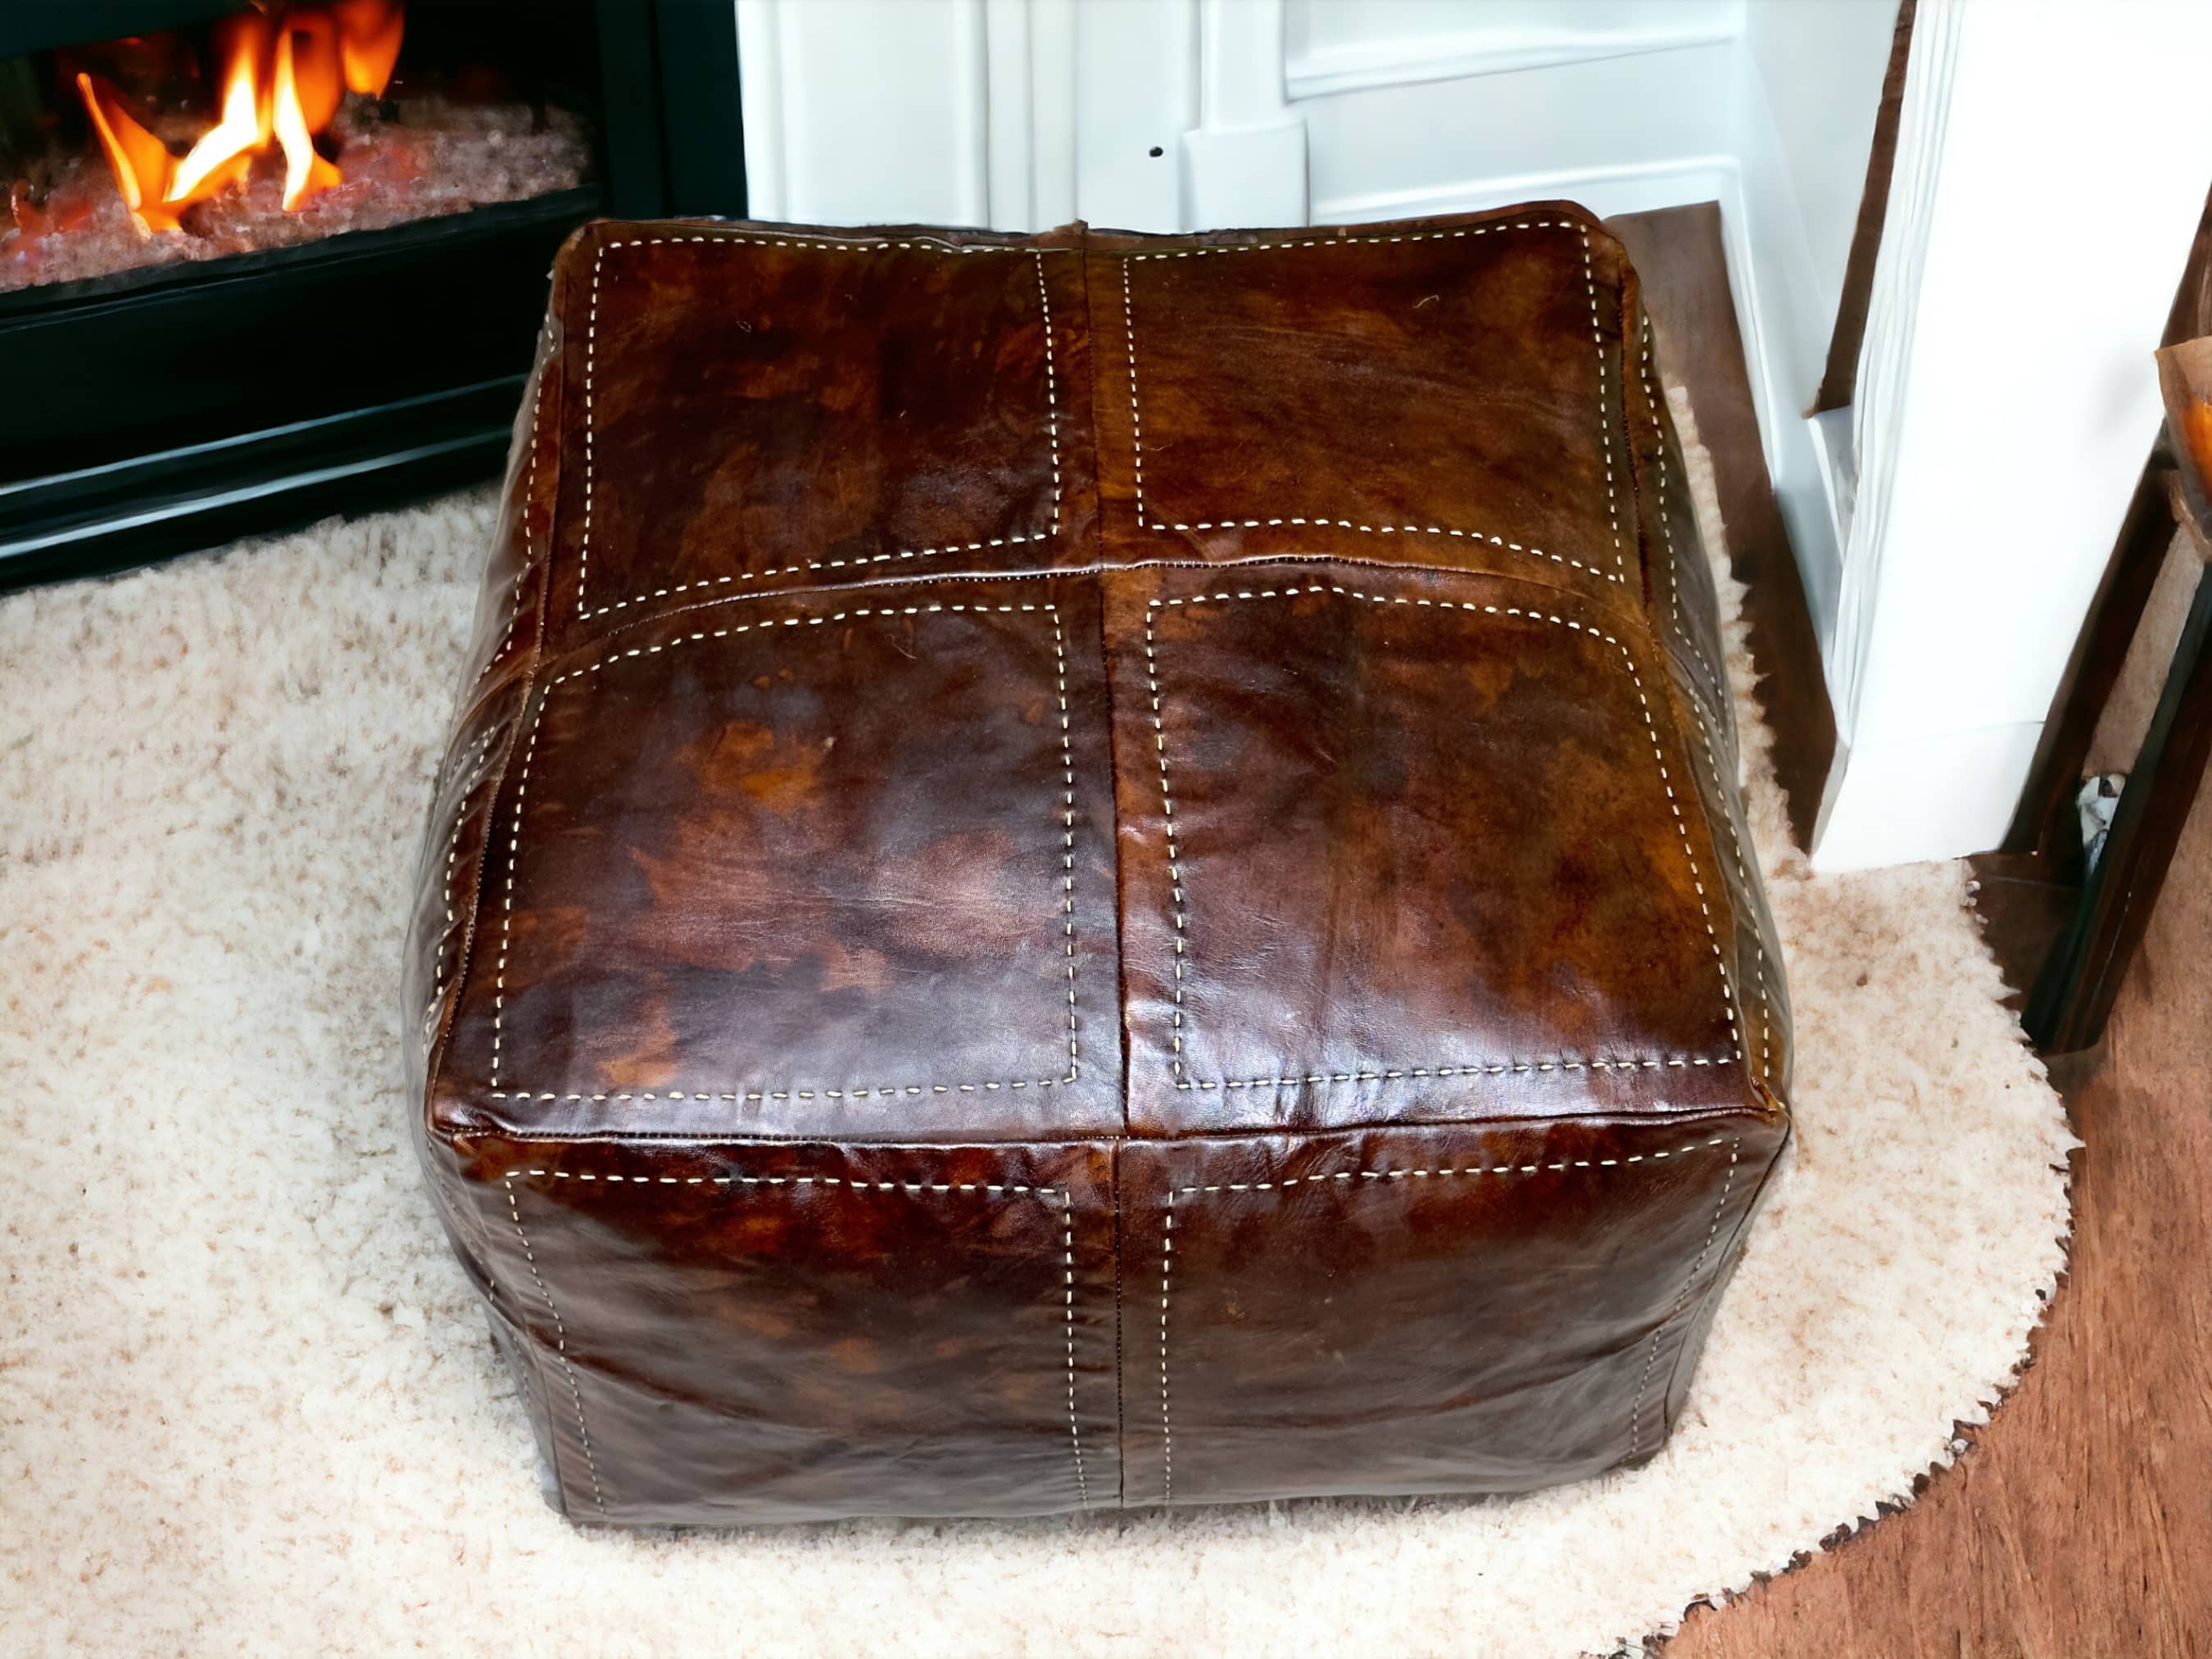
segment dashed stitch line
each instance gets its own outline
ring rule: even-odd
[[[1130,271],[1135,259],[1123,261],[1121,270],[1125,329],[1125,342],[1133,428],[1133,456],[1136,518],[1140,526],[1146,523],[1144,497],[1143,458],[1133,325],[1133,308]]]
[[[1527,1176],[1577,1169],[1615,1168],[1681,1158],[1721,1145],[1727,1137],[1718,1136],[1665,1151],[1617,1158],[1548,1160],[1522,1164],[1369,1170],[1348,1170],[1261,1182],[1194,1184],[1169,1188],[1165,1196],[1161,1281],[1160,1342],[1160,1387],[1164,1462],[1163,1504],[1172,1500],[1172,1431],[1169,1412],[1170,1388],[1169,1335],[1170,1283],[1176,1200],[1205,1194],[1273,1191],[1303,1185],[1492,1176]],[[1723,1188],[1721,1206],[1724,1206],[1737,1153],[1732,1149],[1729,1179]],[[1720,1218],[1717,1210],[1705,1247],[1708,1252]],[[1692,1283],[1705,1256],[1702,1252],[1690,1275]],[[1650,1356],[1647,1356],[1645,1376],[1650,1370]]]
[[[524,595],[536,562],[531,526],[535,501],[535,481],[539,450],[539,419],[545,375],[553,368],[550,359],[538,374],[533,397],[530,429],[528,471],[520,517],[525,544],[525,562],[516,580],[509,621],[500,646],[481,669],[471,690],[477,688],[507,653],[520,617]]]
[[[1062,490],[1058,422],[1058,394],[1053,324],[1044,263],[1040,253],[1036,258],[1036,274],[1042,328],[1047,386],[1047,410],[1053,484],[1052,532],[1056,534],[1060,527]]]
[[[1680,567],[1667,507],[1668,471],[1665,441],[1650,373],[1651,334],[1649,313],[1641,318],[1641,353],[1639,370],[1647,404],[1657,458],[1656,500],[1657,513],[1667,549],[1671,623],[1675,636],[1705,673],[1717,708],[1723,694],[1724,683],[1683,624],[1680,605]]]
[[[1073,1307],[1075,1281],[1071,1189],[1021,1183],[870,1181],[827,1176],[629,1176],[569,1171],[540,1167],[519,1172],[530,1177],[613,1185],[714,1187],[806,1187],[817,1185],[854,1192],[953,1193],[1033,1196],[1050,1208],[1056,1199],[1062,1224],[1062,1308],[1069,1427],[1081,1508],[1090,1507],[1077,1405]],[[565,1330],[524,1236],[525,1255],[555,1320],[562,1366],[568,1367]],[[576,1400],[580,1434],[584,1429],[580,1396],[571,1369],[568,1378]],[[514,1209],[514,1173],[504,1177],[511,1208]],[[588,1434],[582,1435],[588,1462],[591,1455]],[[522,1233],[519,1209],[514,1210],[517,1231]],[[596,1496],[599,1484],[594,1466],[592,1475]]]
[[[1474,1061],[1422,1066],[1366,1069],[1230,1079],[1191,1085],[1202,1088],[1257,1088],[1355,1082],[1386,1082],[1403,1079],[1613,1071],[1630,1072],[1701,1067],[1728,1064],[1728,1059],[1686,1055],[1579,1060],[1562,1057],[1537,1060]]]
[[[1681,623],[1679,570],[1667,505],[1668,469],[1665,443],[1650,374],[1651,329],[1648,313],[1641,319],[1641,374],[1658,459],[1656,500],[1668,551],[1673,631],[1711,679],[1717,703],[1725,684],[1714,672]],[[1729,790],[1723,786],[1713,743],[1698,698],[1691,698],[1693,720],[1729,832],[1741,891],[1747,901],[1753,890]],[[1754,971],[1761,1009],[1761,1054],[1759,1077],[1761,1084],[1771,1084],[1771,1005],[1767,984],[1763,931],[1752,917],[1756,956]]]
[[[1427,1168],[1341,1171],[1285,1178],[1276,1181],[1186,1185],[1171,1189],[1170,1196],[1279,1190],[1304,1184],[1463,1176],[1528,1175],[1577,1169],[1614,1168],[1682,1157],[1725,1143],[1729,1137],[1718,1136],[1664,1151],[1613,1158],[1550,1160],[1492,1165],[1441,1166]]]
[[[1595,336],[1598,315],[1588,228],[1571,221],[1529,221],[1443,231],[1383,236],[1325,238],[1131,254],[1121,261],[1125,338],[1132,416],[1135,506],[1138,523],[1158,532],[1293,526],[1340,528],[1375,535],[1428,535],[1478,541],[1571,568],[1607,580],[1625,583],[1606,404],[1607,374],[1601,336],[1598,337],[1599,411],[1616,569],[1609,572],[1576,558],[1481,531],[1442,526],[1373,524],[1328,516],[1285,515],[1180,521],[1148,520],[1144,497],[1143,458],[1130,268],[1138,262],[1296,249],[1470,238],[1511,230],[1561,228],[1580,233]]]
[[[918,241],[878,240],[850,243],[799,238],[774,238],[732,234],[630,239],[605,242],[594,257],[587,335],[584,420],[585,501],[578,586],[578,615],[586,620],[692,590],[756,582],[787,574],[878,565],[1049,541],[1060,532],[1062,490],[1057,409],[1056,357],[1043,255],[1075,250],[938,245]],[[603,261],[613,249],[665,244],[733,242],[762,246],[817,247],[848,252],[905,249],[938,253],[1030,253],[1034,259],[1042,313],[1048,396],[1047,411],[1053,494],[1051,523],[1047,530],[830,560],[808,561],[761,571],[719,575],[657,588],[586,610],[585,600],[595,484],[593,458],[595,354]]]
[[[1032,254],[1039,257],[1081,252],[1074,246],[1037,247],[1026,244],[962,244],[935,238],[895,239],[860,237],[846,239],[786,235],[775,236],[731,230],[716,230],[685,235],[638,238],[607,244],[611,246],[678,243],[738,242],[767,246],[813,248],[835,252],[865,253],[898,249],[945,255]]]
[[[495,974],[495,1014],[489,1079],[494,1097],[501,1097],[498,1085],[503,1045],[503,1014],[506,994],[506,973],[511,949],[511,927],[524,805],[531,766],[547,699],[541,696],[537,714],[533,718],[520,772],[507,851],[508,856],[501,902],[501,944]]]
[[[1750,904],[1754,890],[1728,788],[1723,785],[1712,740],[1701,717],[1692,720],[1703,746],[1723,818],[1727,827],[1744,903]],[[1773,1021],[1768,981],[1763,932],[1755,913],[1748,916],[1754,945],[1754,976],[1761,1009],[1761,1047],[1759,1077],[1760,1083],[1771,1085],[1771,1041]]]
[[[580,1390],[568,1351],[565,1327],[549,1287],[538,1268],[519,1212],[513,1174],[503,1178],[513,1222],[528,1268],[554,1322],[556,1342],[556,1355],[570,1388],[579,1428],[580,1443],[586,1456],[595,1504],[603,1518],[607,1512],[581,1401]]]
[[[1641,1405],[1650,1377],[1665,1328],[1684,1306],[1717,1237],[1718,1227],[1730,1194],[1741,1153],[1741,1139],[1730,1139],[1730,1155],[1723,1188],[1705,1240],[1672,1305],[1653,1334],[1632,1408],[1630,1461],[1634,1462],[1640,1451],[1641,1427]],[[1706,1146],[1718,1145],[1717,1138]]]
[[[1574,220],[1555,221],[1516,221],[1421,232],[1358,236],[1330,236],[1133,252],[1125,256],[1128,262],[1210,257],[1219,255],[1260,253],[1304,248],[1417,242],[1442,240],[1466,240],[1516,230],[1557,228],[1587,233],[1587,227]]]
[[[584,610],[588,581],[588,562],[595,497],[594,422],[596,348],[603,264],[610,246],[603,245],[595,255],[592,266],[585,370],[586,397],[582,431],[585,454],[583,514],[578,575],[578,610],[580,614]]]
[[[1620,532],[1617,496],[1607,403],[1608,380],[1589,231],[1582,228],[1580,240],[1598,374],[1598,407],[1609,521],[1618,580],[1625,580],[1626,564]]]
[[[632,605],[645,604],[695,590],[745,585],[798,573],[864,568],[889,562],[913,561],[961,552],[971,552],[1052,540],[1054,532],[1041,532],[866,556],[804,562],[769,569],[708,577],[655,589],[604,605],[583,614],[586,621]]]
[[[1162,1259],[1160,1321],[1160,1393],[1163,1438],[1163,1504],[1172,1501],[1172,1430],[1170,1412],[1169,1325],[1170,1307],[1170,1281],[1171,1267],[1176,1191],[1171,1190],[1167,1194]]]
[[[1313,583],[1259,590],[1245,590],[1149,600],[1146,618],[1146,655],[1166,819],[1171,911],[1176,931],[1175,1001],[1170,1067],[1176,1088],[1205,1090],[1341,1081],[1388,1081],[1425,1076],[1496,1074],[1500,1071],[1654,1069],[1665,1065],[1716,1066],[1742,1062],[1744,1054],[1735,990],[1680,804],[1675,793],[1647,695],[1632,653],[1619,638],[1592,623],[1523,607],[1368,592],[1335,584]],[[1371,1071],[1317,1073],[1291,1078],[1192,1080],[1182,1076],[1182,968],[1188,931],[1180,855],[1174,832],[1153,615],[1162,607],[1286,599],[1327,592],[1372,604],[1404,605],[1520,618],[1557,625],[1612,646],[1619,652],[1640,707],[1671,814],[1674,817],[1721,981],[1731,1048],[1726,1057],[1575,1062],[1560,1054],[1543,1062],[1522,1060],[1446,1067],[1380,1066]]]
[[[1077,1407],[1073,1308],[1075,1284],[1072,1205],[1072,1194],[1064,1189],[1060,1193],[1063,1229],[1063,1294],[1067,1405],[1072,1444],[1079,1486],[1079,1506],[1087,1510],[1090,1503],[1081,1444],[1079,1414]]]
[[[1182,1082],[1182,1040],[1188,933],[1186,896],[1175,820],[1170,762],[1164,735],[1163,702],[1156,646],[1155,617],[1162,601],[1152,599],[1146,613],[1145,649],[1152,722],[1155,729],[1156,761],[1163,800],[1163,820],[1170,885],[1170,912],[1174,927],[1170,1070],[1179,1087],[1188,1086]]]
[[[630,647],[567,671],[551,680],[538,704],[519,776],[502,908],[500,952],[495,970],[490,1098],[496,1099],[606,1103],[678,1101],[757,1103],[768,1100],[863,1099],[1050,1088],[1075,1083],[1080,1075],[1074,918],[1074,785],[1064,632],[1056,605],[1049,602],[996,605],[933,602],[904,606],[857,606],[824,615],[796,614],[681,635],[655,645]],[[524,800],[538,732],[552,691],[571,679],[598,673],[611,663],[658,654],[691,643],[781,628],[817,627],[856,618],[958,613],[1044,613],[1051,622],[1055,658],[1055,690],[1060,713],[1061,809],[1054,815],[1060,830],[1060,880],[1068,1065],[1064,1076],[944,1084],[902,1084],[843,1090],[556,1091],[501,1089],[498,1085],[503,1045],[503,1010]]]
[[[453,906],[453,884],[457,867],[459,837],[467,817],[466,802],[482,780],[489,764],[489,747],[500,729],[495,725],[480,735],[469,763],[475,768],[460,792],[443,870],[441,900],[444,921],[434,959],[433,995],[426,1010],[422,1025],[426,1035],[434,1024],[443,1000],[443,974],[447,943],[458,918]]]

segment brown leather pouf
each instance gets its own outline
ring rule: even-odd
[[[590,226],[563,251],[422,865],[406,983],[419,1146],[439,1210],[514,1365],[566,1513],[584,1522],[726,1524],[872,1514],[1001,1515],[1319,1494],[1516,1492],[1650,1459],[1675,1422],[1716,1301],[1788,1132],[1786,996],[1743,823],[1714,599],[1630,265],[1583,210],[1552,203],[1470,219],[1158,240],[1071,228],[1038,238],[680,223]]]

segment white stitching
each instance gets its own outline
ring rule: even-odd
[[[1169,1328],[1170,1289],[1176,1192],[1172,1188],[1167,1193],[1162,1260],[1160,1328],[1160,1390],[1163,1440],[1163,1504],[1172,1501],[1172,1431],[1170,1413]]]
[[[852,557],[807,562],[765,570],[700,578],[690,582],[675,584],[613,602],[583,614],[588,621],[631,605],[648,603],[694,590],[743,585],[804,572],[864,568],[889,562],[916,560],[960,552],[970,552],[1051,540],[1051,531]]]
[[[1691,699],[1694,725],[1705,753],[1721,811],[1729,833],[1744,902],[1748,906],[1754,890],[1728,791],[1723,781],[1712,742],[1694,697]],[[1771,1043],[1772,1016],[1767,975],[1763,930],[1754,912],[1743,919],[1750,922],[1755,951],[1754,974],[1761,1009],[1761,1049],[1759,1076],[1761,1084],[1771,1084]]]
[[[587,587],[589,550],[592,524],[595,489],[594,428],[596,343],[601,281],[601,268],[609,246],[603,245],[595,254],[592,268],[585,372],[586,401],[581,424],[584,449],[584,502],[578,574],[578,611],[583,611]]]
[[[1073,1080],[1079,1071],[1075,919],[1075,799],[1070,713],[1067,697],[1065,641],[1056,607],[1052,607],[1057,699],[1060,713],[1063,790],[1061,874],[1065,971],[1066,984],[1069,1069],[1066,1080]]]
[[[643,238],[610,241],[601,246],[594,258],[587,338],[584,419],[585,501],[578,580],[579,617],[586,620],[694,589],[753,582],[802,572],[857,568],[1053,540],[1060,530],[1061,478],[1058,428],[1055,353],[1043,255],[1075,250],[999,246],[936,246],[914,241],[878,240],[859,243],[723,234]],[[1047,530],[846,558],[805,562],[770,569],[702,578],[629,596],[587,611],[585,607],[594,491],[593,437],[595,358],[602,263],[608,253],[617,248],[705,242],[738,242],[761,246],[814,247],[848,252],[878,252],[896,248],[940,253],[1030,253],[1035,260],[1042,325],[1048,398],[1047,410],[1053,489],[1052,521]]]
[[[1630,1072],[1701,1067],[1729,1064],[1729,1057],[1671,1056],[1577,1060],[1559,1057],[1539,1060],[1473,1061],[1444,1065],[1311,1073],[1223,1079],[1189,1085],[1202,1088],[1256,1088],[1354,1082],[1387,1082],[1402,1079],[1613,1071]]]
[[[500,1097],[497,1087],[503,1042],[503,1013],[505,996],[505,976],[511,942],[511,927],[523,807],[530,769],[546,702],[541,696],[519,773],[502,901],[500,952],[495,969],[495,1012],[489,1076],[494,1097]]]
[[[1064,1188],[1060,1193],[1063,1229],[1063,1291],[1068,1412],[1073,1449],[1078,1479],[1080,1507],[1087,1509],[1090,1504],[1080,1439],[1079,1421],[1077,1407],[1073,1307],[1075,1284],[1072,1203],[1072,1194]]]
[[[540,445],[539,422],[545,375],[552,368],[551,360],[540,370],[534,392],[530,429],[529,458],[525,492],[520,514],[525,544],[525,563],[517,576],[510,618],[498,648],[486,662],[471,688],[473,692],[501,659],[509,647],[522,611],[523,597],[534,566],[534,550],[530,520],[535,501],[535,481]]]
[[[1156,648],[1154,616],[1161,603],[1156,597],[1148,605],[1145,620],[1145,651],[1160,787],[1163,797],[1163,822],[1170,884],[1170,911],[1176,932],[1173,945],[1173,997],[1170,1070],[1181,1087],[1183,1014],[1188,945],[1187,902],[1176,830],[1169,757],[1164,738],[1163,704]]]
[[[1674,633],[1713,680],[1717,702],[1721,681],[1681,623],[1679,568],[1667,507],[1668,469],[1664,438],[1650,374],[1651,333],[1648,313],[1641,319],[1642,350],[1640,371],[1657,451],[1656,507],[1668,551],[1671,610]],[[1705,751],[1729,836],[1743,896],[1747,901],[1753,890],[1729,792],[1723,782],[1699,697],[1690,698],[1693,722]],[[1766,978],[1763,931],[1754,915],[1751,919],[1756,956],[1754,971],[1761,1007],[1761,1055],[1759,1076],[1762,1084],[1771,1083],[1771,1008]]]
[[[520,1214],[512,1173],[502,1178],[514,1226],[529,1270],[554,1322],[556,1338],[556,1354],[570,1387],[579,1427],[580,1442],[586,1456],[596,1506],[603,1517],[608,1514],[585,1419],[580,1386],[568,1353],[565,1327],[549,1288],[538,1267]]]
[[[459,834],[467,818],[466,804],[469,797],[482,781],[489,764],[489,746],[500,728],[494,725],[480,735],[469,763],[476,769],[460,792],[443,870],[441,900],[444,919],[434,959],[433,994],[422,1020],[426,1033],[435,1021],[443,1000],[443,971],[447,942],[457,918],[453,907],[453,881],[456,871]]]
[[[1613,1158],[1571,1159],[1487,1166],[1445,1166],[1406,1170],[1349,1170],[1261,1182],[1193,1184],[1166,1189],[1162,1260],[1160,1334],[1160,1382],[1164,1465],[1163,1504],[1172,1501],[1172,1432],[1169,1413],[1169,1324],[1170,1281],[1176,1200],[1204,1194],[1286,1189],[1298,1185],[1462,1176],[1528,1175],[1572,1169],[1615,1168],[1683,1157],[1718,1146],[1726,1137],[1716,1136],[1703,1141],[1660,1152]],[[1723,1188],[1721,1205],[1724,1207],[1741,1140],[1733,1141],[1729,1178]],[[1720,1218],[1717,1210],[1705,1247],[1708,1252]],[[1703,1251],[1691,1273],[1692,1283],[1705,1258]],[[1643,1395],[1640,1385],[1636,1406],[1632,1412],[1632,1424]],[[1650,1356],[1646,1356],[1645,1377],[1650,1370]]]
[[[1051,602],[993,605],[932,602],[922,605],[854,607],[827,615],[797,614],[685,634],[654,645],[615,652],[552,678],[538,703],[518,780],[496,971],[490,1083],[492,1099],[626,1103],[639,1101],[759,1102],[768,1100],[860,1099],[1049,1088],[1075,1083],[1080,1076],[1074,928],[1074,784],[1064,634],[1056,605]],[[819,626],[854,618],[906,617],[948,612],[1045,613],[1053,627],[1064,805],[1056,817],[1062,832],[1061,878],[1065,974],[1067,988],[1068,1070],[1062,1076],[957,1083],[884,1085],[845,1090],[775,1090],[749,1091],[664,1091],[578,1092],[503,1091],[497,1087],[502,1047],[505,984],[524,799],[538,731],[552,691],[568,680],[599,672],[610,663],[656,654],[683,645],[781,627]]]
[[[1133,427],[1133,457],[1136,518],[1140,527],[1146,523],[1145,514],[1140,407],[1139,403],[1130,269],[1135,259],[1123,261],[1121,268],[1125,328],[1125,341]]]
[[[1589,232],[1584,227],[1580,237],[1598,371],[1598,406],[1609,521],[1618,574],[1614,579],[1625,581],[1626,564],[1620,533],[1614,467],[1610,440],[1611,428],[1607,405],[1607,374]]]
[[[1671,623],[1676,637],[1703,670],[1711,688],[1711,696],[1717,708],[1722,696],[1723,680],[1681,623],[1680,566],[1666,504],[1668,473],[1665,442],[1650,370],[1651,343],[1650,322],[1647,313],[1641,319],[1642,349],[1639,368],[1657,453],[1656,505],[1659,520],[1667,547]]]
[[[1640,1163],[1665,1161],[1723,1144],[1729,1137],[1718,1136],[1664,1151],[1607,1158],[1541,1160],[1534,1163],[1369,1170],[1352,1170],[1289,1177],[1273,1181],[1187,1185],[1171,1189],[1170,1196],[1283,1189],[1303,1184],[1470,1176],[1530,1175],[1565,1170],[1625,1167]]]
[[[1036,272],[1042,319],[1047,380],[1047,411],[1053,483],[1052,533],[1057,534],[1060,526],[1061,488],[1060,459],[1058,439],[1058,395],[1053,325],[1045,269],[1041,252],[1036,256]]]
[[[1426,232],[1361,236],[1334,236],[1162,250],[1148,252],[1129,252],[1126,259],[1133,262],[1274,252],[1297,248],[1331,247],[1390,243],[1410,243],[1438,240],[1459,240],[1515,230],[1552,228],[1565,228],[1587,234],[1588,228],[1576,221],[1518,221]]]
[[[1705,1243],[1674,1302],[1653,1334],[1631,1412],[1632,1443],[1629,1456],[1632,1462],[1639,1454],[1641,1433],[1640,1421],[1641,1406],[1665,1328],[1684,1305],[1711,1251],[1730,1193],[1741,1152],[1741,1138],[1730,1141],[1730,1157],[1723,1185]],[[1717,1144],[1717,1138],[1706,1145]]]
[[[882,238],[833,239],[825,237],[775,236],[718,229],[711,233],[635,239],[607,246],[638,246],[659,244],[736,242],[768,246],[805,247],[845,252],[874,252],[899,249],[945,255],[991,254],[1074,254],[1082,250],[1073,246],[1036,246],[1023,243],[1000,244],[958,244],[939,239],[924,238],[898,240]]]
[[[1726,1057],[1571,1062],[1562,1054],[1541,1062],[1526,1061],[1313,1073],[1297,1077],[1191,1081],[1182,1076],[1182,981],[1186,933],[1182,875],[1172,829],[1172,800],[1166,800],[1172,913],[1177,933],[1176,957],[1176,984],[1170,1069],[1178,1089],[1206,1089],[1340,1081],[1390,1081],[1404,1078],[1560,1070],[1654,1069],[1656,1066],[1740,1064],[1743,1048],[1733,985],[1679,800],[1674,792],[1647,695],[1630,650],[1620,639],[1593,624],[1522,607],[1367,592],[1334,584],[1315,584],[1150,599],[1146,617],[1147,674],[1152,686],[1164,798],[1168,794],[1167,763],[1152,614],[1162,607],[1282,599],[1326,592],[1379,605],[1394,604],[1546,622],[1606,642],[1619,651],[1639,703],[1671,812],[1674,818],[1723,990],[1723,1007],[1730,1031],[1731,1052]]]
[[[1020,1183],[869,1181],[824,1176],[623,1176],[538,1167],[519,1172],[530,1177],[641,1186],[803,1187],[819,1185],[855,1192],[959,1193],[1034,1196],[1050,1208],[1053,1199],[1059,1199],[1063,1235],[1063,1317],[1071,1443],[1078,1480],[1080,1508],[1090,1507],[1077,1408],[1074,1339],[1074,1266],[1072,1189]],[[568,1369],[565,1330],[524,1235],[524,1253],[556,1325],[562,1364]],[[571,1369],[569,1377],[588,1463],[592,1456],[588,1435],[584,1432],[580,1393]],[[519,1235],[522,1230],[514,1193],[514,1172],[503,1176]],[[593,1491],[598,1494],[598,1477],[592,1466]]]
[[[1136,515],[1139,525],[1158,532],[1290,526],[1334,527],[1376,535],[1427,535],[1474,540],[1541,558],[1617,583],[1625,583],[1605,398],[1607,375],[1601,337],[1595,336],[1598,315],[1588,228],[1570,221],[1534,221],[1401,235],[1315,239],[1128,254],[1121,262],[1125,336],[1133,427],[1133,455]],[[1458,239],[1504,231],[1554,228],[1580,233],[1599,363],[1599,423],[1603,446],[1616,569],[1609,573],[1575,558],[1478,530],[1429,525],[1373,525],[1327,516],[1284,515],[1168,522],[1146,520],[1144,496],[1143,460],[1130,267],[1140,261],[1304,248]]]

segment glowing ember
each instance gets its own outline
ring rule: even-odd
[[[389,0],[337,0],[329,6],[291,5],[269,13],[246,11],[216,26],[215,45],[222,64],[221,117],[179,161],[131,114],[112,84],[80,72],[77,86],[132,222],[141,236],[180,232],[179,214],[191,204],[246,183],[254,157],[278,149],[284,163],[283,208],[290,211],[343,179],[339,168],[314,148],[314,137],[330,128],[346,90],[380,96],[393,71],[404,26],[404,7]]]

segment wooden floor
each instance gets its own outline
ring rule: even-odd
[[[1693,1609],[1679,1636],[1656,1647],[1668,1659],[2135,1659],[2212,1654],[2212,789],[2201,796],[2102,1048],[2054,1069],[2085,1150],[2075,1157],[2073,1260],[2019,1387],[1955,1467],[1925,1481],[1919,1500],[1723,1607]],[[1767,486],[1727,292],[1717,214],[1682,209],[1614,222],[1645,278],[1663,356],[1686,383],[1722,487],[1732,556],[1752,587],[1753,641],[1794,825],[1808,830],[1834,742],[1794,570]],[[1991,931],[2011,939],[2024,931],[2017,885],[1991,881],[1981,898]]]

